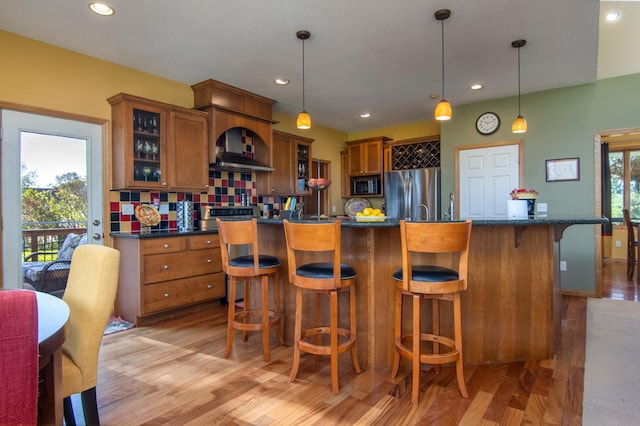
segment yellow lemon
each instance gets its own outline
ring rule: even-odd
[[[361,211],[360,211],[356,213],[356,216],[364,216],[363,212]]]
[[[362,211],[363,215],[367,216],[371,216],[373,212],[373,209],[369,207],[367,207]]]

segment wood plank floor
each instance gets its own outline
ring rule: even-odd
[[[143,327],[105,336],[100,356],[98,384],[98,398],[100,417],[103,425],[363,425],[413,424],[462,425],[581,425],[584,367],[586,298],[562,297],[562,342],[556,358],[496,365],[466,366],[465,373],[470,399],[460,398],[453,368],[446,368],[438,376],[426,367],[422,374],[419,405],[410,404],[410,370],[402,370],[394,380],[388,371],[355,373],[348,362],[340,366],[340,394],[334,397],[330,391],[329,366],[326,360],[319,362],[309,355],[303,356],[297,381],[289,383],[292,349],[278,344],[274,337],[271,342],[272,362],[266,365],[262,359],[260,337],[253,334],[245,344],[237,335],[230,360],[224,358],[226,309],[216,303],[207,309],[153,326]],[[623,262],[605,264],[604,283],[606,297],[638,300],[635,281],[626,282]]]

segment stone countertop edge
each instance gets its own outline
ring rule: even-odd
[[[596,224],[604,224],[609,222],[607,218],[601,218],[582,216],[539,216],[531,218],[513,219],[491,218],[477,218],[473,219],[473,226],[521,226],[554,225]],[[180,232],[171,230],[173,231],[153,231],[149,234],[145,234],[126,232],[113,232],[109,234],[115,238],[132,238],[145,239],[167,237],[212,234],[217,234],[217,230]],[[335,220],[340,220],[343,227],[356,228],[378,228],[399,227],[399,219],[386,219],[380,222],[359,222],[354,219],[348,218],[338,218]],[[257,224],[282,225],[283,219],[271,219],[259,218]],[[324,219],[319,221],[316,219],[293,220],[300,223],[328,223],[335,219]]]

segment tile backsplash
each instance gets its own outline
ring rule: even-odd
[[[194,221],[198,217],[201,205],[222,206],[240,206],[242,194],[248,194],[250,205],[258,205],[262,212],[266,204],[268,210],[275,209],[282,209],[286,198],[269,196],[257,196],[256,191],[255,173],[246,173],[222,171],[209,171],[209,188],[207,192],[168,192],[133,190],[115,190],[110,192],[110,232],[139,232],[141,225],[133,214],[123,214],[123,205],[132,205],[134,209],[138,204],[158,204],[161,215],[161,223],[151,229],[168,231],[177,229],[176,213],[177,209],[176,203],[182,201],[192,201],[194,205]]]

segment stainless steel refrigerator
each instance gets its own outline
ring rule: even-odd
[[[411,220],[439,220],[441,216],[440,207],[440,167],[393,171],[384,173],[385,214],[391,218]]]

